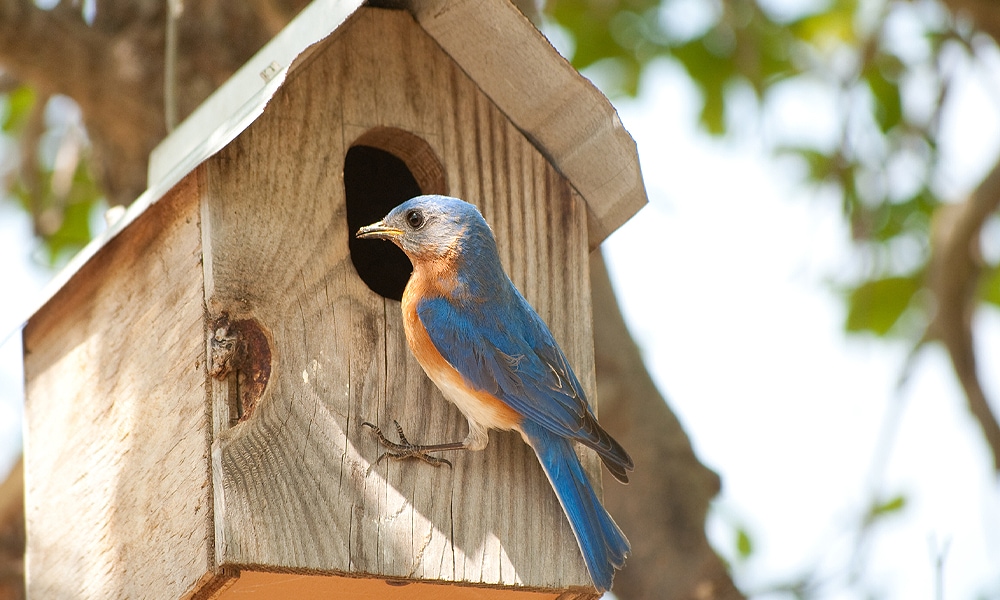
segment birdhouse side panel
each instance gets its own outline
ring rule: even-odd
[[[214,570],[212,509],[203,322],[203,284],[197,191],[191,178],[183,181],[98,252],[29,322],[24,331],[26,390],[27,595],[34,598],[180,598]]]
[[[255,323],[270,343],[270,376],[252,414],[220,422],[215,458],[219,563],[255,568],[346,573],[396,579],[426,579],[556,590],[590,585],[576,541],[533,452],[514,434],[493,431],[487,450],[449,455],[453,468],[378,459],[384,450],[361,423],[374,422],[394,437],[394,419],[414,443],[460,441],[467,433],[465,419],[431,384],[406,347],[399,303],[373,292],[357,275],[350,256],[343,173],[345,154],[355,141],[397,130],[422,139],[441,162],[447,189],[422,189],[424,193],[450,192],[478,205],[494,228],[507,272],[551,327],[592,399],[594,386],[585,205],[567,183],[406,12],[363,8],[291,76],[260,117],[247,131],[202,167],[208,317]],[[586,454],[587,470],[599,484],[597,459]],[[230,403],[220,391],[212,403]]]

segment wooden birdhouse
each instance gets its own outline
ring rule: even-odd
[[[405,345],[399,302],[410,264],[391,244],[355,239],[353,233],[413,195],[444,192],[476,204],[493,227],[507,273],[551,328],[590,395],[596,401],[588,263],[589,252],[646,202],[634,145],[606,98],[567,64],[515,8],[502,2],[416,0],[394,9],[362,7],[358,1],[314,2],[168,138],[151,156],[149,188],[117,223],[68,266],[28,322],[24,334],[26,382],[27,573],[30,598],[501,598],[586,597],[595,594],[569,525],[532,451],[514,434],[492,432],[487,450],[454,456],[452,469],[415,462],[376,461],[382,449],[362,422],[400,423],[413,442],[452,441],[466,436],[466,422],[427,379]],[[589,450],[579,449],[592,480],[599,485],[600,463]]]

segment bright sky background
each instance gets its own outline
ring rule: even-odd
[[[755,545],[749,562],[735,565],[736,582],[748,593],[786,579],[820,561],[828,573],[843,573],[853,544],[847,533],[875,489],[885,499],[901,493],[909,500],[905,510],[877,529],[866,570],[874,592],[886,599],[935,599],[932,545],[948,545],[944,560],[944,599],[1000,598],[1000,488],[992,473],[988,453],[940,348],[923,351],[910,381],[897,393],[896,382],[908,348],[863,338],[847,338],[842,330],[844,305],[825,282],[849,271],[849,239],[836,204],[796,185],[799,174],[791,164],[772,161],[753,133],[736,142],[714,141],[695,129],[698,98],[679,70],[663,62],[647,76],[642,99],[618,103],[624,124],[637,140],[651,203],[605,244],[611,270],[628,321],[655,378],[692,439],[699,458],[723,477],[723,489],[707,529],[721,554],[734,557],[734,526],[746,527]],[[958,102],[948,121],[952,162],[948,167],[956,192],[973,187],[1000,151],[999,85],[969,80],[957,90]],[[0,280],[7,291],[0,296],[0,336],[5,336],[26,313],[49,275],[32,266],[30,225],[26,217],[0,204]],[[19,334],[0,345],[0,474],[19,451],[22,395]],[[979,315],[980,359],[988,396],[1000,400],[1000,346],[1000,315],[995,311]],[[824,98],[815,96],[790,101],[765,127],[824,128],[813,109]],[[873,478],[875,450],[887,422],[895,424],[885,471]],[[827,598],[857,598],[855,594],[829,594]]]

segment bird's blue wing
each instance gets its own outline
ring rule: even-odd
[[[545,324],[520,294],[514,291],[508,302],[467,303],[457,306],[452,300],[442,297],[423,298],[418,304],[417,313],[431,340],[442,356],[474,386],[495,396],[527,419],[558,435],[577,440],[598,452],[613,475],[621,481],[627,481],[626,471],[632,469],[633,463],[625,450],[599,426],[588,406],[580,384],[563,353]]]
[[[476,387],[501,399],[519,413],[564,436],[572,436],[587,410],[575,376],[567,375],[561,353],[552,341],[532,339],[530,323],[524,323],[526,315],[481,305],[476,312],[458,309],[449,299],[439,297],[420,300],[417,313],[430,338],[442,356]],[[551,365],[536,350],[536,346],[551,356],[553,347],[557,355],[556,365]]]

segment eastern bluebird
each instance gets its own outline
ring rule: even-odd
[[[622,568],[630,549],[627,539],[598,499],[573,448],[574,440],[596,451],[613,476],[625,484],[634,465],[628,453],[598,423],[588,405],[580,383],[546,325],[511,282],[502,267],[492,231],[475,206],[453,197],[420,196],[400,204],[381,221],[358,230],[357,237],[390,240],[402,249],[414,266],[402,298],[404,332],[413,354],[431,380],[468,419],[469,432],[464,441],[431,445],[411,445],[398,428],[402,444],[389,442],[374,425],[368,424],[396,458],[416,457],[437,464],[448,462],[425,453],[449,450],[482,450],[487,446],[489,429],[515,430],[535,452],[571,524],[595,587],[602,592],[610,589],[615,570]]]

